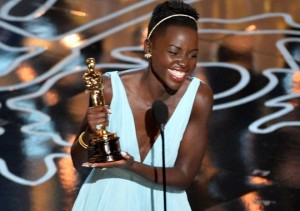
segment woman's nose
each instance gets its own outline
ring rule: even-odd
[[[183,57],[179,59],[178,60],[177,64],[182,68],[184,68],[187,64],[187,60]]]
[[[185,63],[184,63],[180,61],[179,60],[178,64],[182,69],[185,65]]]

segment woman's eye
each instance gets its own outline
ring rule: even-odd
[[[189,54],[189,58],[198,58],[198,54],[196,53],[192,53],[194,54]]]
[[[170,54],[175,55],[178,53],[170,51],[169,52]]]

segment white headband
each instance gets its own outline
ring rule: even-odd
[[[196,23],[197,24],[198,24],[197,20],[193,17],[188,15],[182,14],[173,14],[175,15],[171,15],[166,17],[160,21],[154,26],[150,32],[147,37],[147,39],[149,39],[154,30],[160,25],[158,24],[160,24],[164,21],[173,17],[186,17],[191,19],[195,21]]]

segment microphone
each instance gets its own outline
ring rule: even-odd
[[[152,107],[153,114],[155,119],[157,123],[158,124],[160,125],[160,129],[163,131],[164,130],[164,126],[167,121],[168,117],[168,109],[165,103],[160,100],[157,100],[153,102]]]
[[[154,101],[152,105],[152,109],[154,117],[157,123],[160,127],[160,131],[162,140],[162,166],[163,184],[163,190],[164,196],[163,194],[164,200],[164,211],[166,211],[167,210],[166,205],[166,183],[165,156],[165,148],[164,131],[164,127],[168,119],[168,108],[165,103],[159,100],[155,101]]]

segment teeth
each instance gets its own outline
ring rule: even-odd
[[[178,78],[183,78],[185,74],[185,72],[182,72],[174,70],[168,69],[169,72],[173,75]]]

